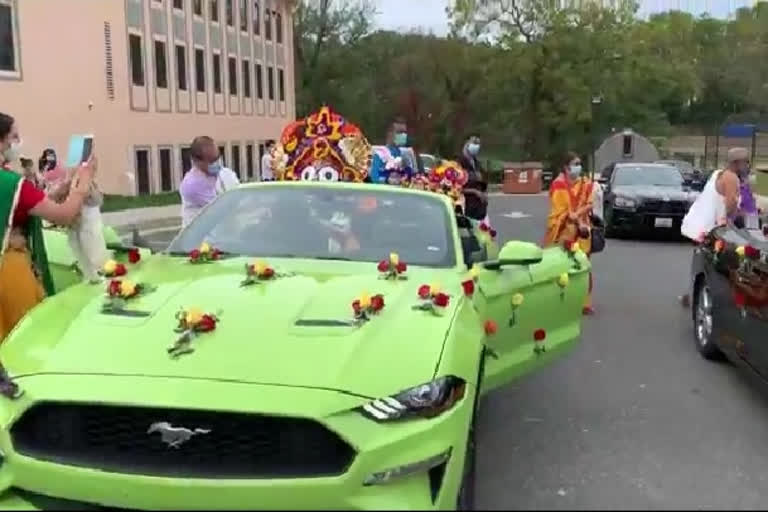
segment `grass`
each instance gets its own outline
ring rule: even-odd
[[[159,207],[180,204],[181,200],[178,192],[169,192],[166,193],[138,196],[126,196],[105,194],[102,208],[102,212],[111,212],[142,208],[151,207]]]
[[[761,171],[756,171],[757,180],[757,184],[755,188],[755,193],[764,196],[768,196],[768,171]]]

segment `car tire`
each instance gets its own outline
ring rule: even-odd
[[[484,371],[486,352],[484,348],[480,356],[480,360],[478,372],[477,387],[473,408],[473,413],[469,427],[462,480],[457,499],[456,511],[475,511],[476,466],[476,432],[477,422],[480,400],[480,393]]]
[[[702,277],[697,281],[694,292],[694,299],[692,312],[694,335],[694,339],[697,349],[701,356],[708,360],[721,360],[723,356],[722,352],[716,344],[712,335],[714,325],[712,311],[713,306],[711,292],[706,279]]]
[[[613,226],[612,220],[613,212],[608,208],[605,212],[604,225],[605,223],[605,238],[616,238],[617,234],[616,230]]]

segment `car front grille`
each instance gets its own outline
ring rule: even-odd
[[[657,214],[672,214],[670,215],[680,214],[684,215],[687,211],[689,206],[687,202],[680,201],[645,200],[641,205],[639,209],[642,213]]]
[[[306,419],[227,412],[122,406],[59,403],[41,403],[32,407],[12,426],[11,435],[15,451],[25,456],[60,464],[97,469],[111,472],[186,478],[307,478],[339,475],[345,472],[355,457],[355,450],[337,435],[318,422]],[[161,439],[161,433],[148,434],[149,426],[158,422],[167,422],[173,427],[199,431],[177,447],[171,447]]]

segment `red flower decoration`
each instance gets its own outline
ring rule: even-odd
[[[538,329],[534,331],[533,336],[535,341],[538,342],[544,341],[546,337],[546,331],[543,329]]]
[[[744,247],[744,254],[746,258],[753,260],[757,260],[759,259],[761,254],[760,250],[752,246],[748,245]]]
[[[563,248],[567,251],[571,251],[573,246],[573,242],[571,241],[565,241],[563,244]]]
[[[209,332],[215,330],[217,322],[216,318],[214,316],[207,314],[202,316],[200,322],[196,325],[196,330],[200,332]]]
[[[479,226],[480,231],[484,232],[488,232],[490,231],[490,227],[486,224],[485,223],[481,223]]]
[[[496,334],[498,327],[496,323],[492,320],[486,320],[484,324],[484,326],[485,334],[489,336],[492,335]]]
[[[465,281],[461,283],[464,291],[465,295],[471,297],[473,294],[475,290],[475,285],[474,281],[470,279]]]
[[[117,276],[123,276],[127,274],[127,270],[124,264],[120,263],[118,263],[115,268],[114,275]]]
[[[389,262],[385,260],[383,260],[379,262],[377,267],[378,271],[383,273],[389,271]]]
[[[195,249],[189,252],[189,258],[191,261],[195,261],[199,260],[201,255],[199,249]]]
[[[211,253],[211,260],[217,260],[219,259],[221,255],[221,251],[218,249],[213,249]]]
[[[356,315],[360,314],[362,311],[361,305],[359,300],[354,300],[352,304],[352,306],[353,310]]]
[[[383,295],[379,294],[372,297],[371,298],[371,309],[375,312],[381,311],[384,307],[384,299]]]
[[[128,260],[131,264],[135,264],[139,262],[141,258],[141,257],[140,253],[138,249],[133,248],[128,251]]]
[[[398,262],[398,264],[396,266],[396,272],[399,273],[403,273],[407,271],[407,264],[403,262]]]
[[[492,238],[495,238],[497,236],[497,232],[496,230],[491,228],[490,230],[490,234]]]
[[[440,292],[433,298],[433,304],[438,307],[447,307],[449,303],[450,298],[447,294]]]
[[[108,289],[108,295],[111,296],[115,297],[116,296],[120,296],[121,292],[121,281],[117,280],[112,280],[109,282]]]
[[[263,271],[261,277],[265,279],[269,279],[273,277],[274,277],[275,273],[274,269],[270,267],[266,267]]]
[[[420,298],[425,300],[430,298],[431,296],[431,289],[429,285],[423,285],[419,287],[418,291],[418,295]]]
[[[734,292],[733,297],[734,303],[739,307],[745,307],[746,305],[746,296],[742,293],[738,292]]]

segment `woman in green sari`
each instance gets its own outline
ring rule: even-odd
[[[78,169],[68,199],[61,205],[46,197],[45,193],[20,174],[11,170],[11,165],[18,160],[21,141],[15,120],[10,116],[0,112],[0,344],[28,311],[54,292],[43,241],[41,218],[60,225],[68,225],[77,217],[87,194],[95,168],[95,160]],[[13,398],[20,396],[18,386],[10,380],[4,369],[0,365],[0,394]]]

